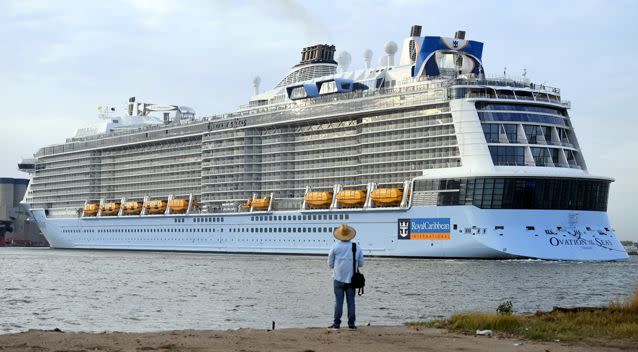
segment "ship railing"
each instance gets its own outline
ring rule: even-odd
[[[534,83],[527,80],[523,79],[500,77],[492,77],[494,78],[478,79],[455,79],[452,84],[461,85],[495,86],[518,88],[525,88],[542,91],[548,93],[552,93],[560,96],[560,88],[548,86],[547,85]]]
[[[473,92],[469,92],[460,97],[456,94],[450,94],[451,99],[461,99],[465,98],[472,99],[476,99],[495,100],[499,101],[506,100],[525,101],[546,102],[561,105],[567,108],[571,108],[571,104],[569,101],[565,101],[557,99],[552,99],[538,95],[531,97],[526,96],[506,95],[501,95],[499,96],[492,93]]]
[[[537,166],[535,162],[531,162],[527,161],[526,162],[506,161],[501,161],[494,164],[494,165],[498,167],[499,166]]]

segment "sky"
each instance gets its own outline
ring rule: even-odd
[[[0,139],[0,177],[27,177],[15,167],[20,157],[28,157],[45,145],[64,142],[78,128],[89,124],[97,118],[97,105],[123,106],[130,95],[146,102],[192,106],[201,115],[229,112],[246,103],[252,93],[252,78],[260,75],[262,91],[273,87],[299,59],[302,47],[319,43],[335,44],[338,51],[347,50],[352,56],[351,68],[363,68],[363,51],[368,48],[374,52],[373,64],[377,63],[386,41],[393,40],[400,45],[414,23],[423,25],[423,35],[453,36],[456,30],[466,30],[466,38],[485,42],[483,62],[487,76],[502,75],[505,69],[509,77],[520,77],[524,69],[532,81],[560,88],[564,99],[572,102],[571,117],[590,173],[613,177],[608,209],[611,222],[619,238],[638,241],[638,231],[632,225],[638,213],[635,198],[638,194],[638,145],[635,106],[638,96],[634,83],[638,81],[638,2],[634,1],[468,1],[409,1],[405,0],[331,1],[217,1],[169,0],[52,1],[1,0],[0,6],[0,101],[3,110],[0,126],[4,138]]]

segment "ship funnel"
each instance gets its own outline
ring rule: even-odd
[[[398,48],[397,44],[393,41],[388,41],[384,46],[384,50],[387,55],[387,62],[388,66],[394,66],[394,54],[397,52]]]
[[[254,95],[258,95],[259,94],[259,90],[261,81],[261,79],[259,76],[255,76],[252,83],[253,85],[254,91]]]
[[[319,63],[325,63],[338,64],[334,61],[335,45],[320,44],[318,45],[311,46],[303,49],[301,54],[302,54],[300,62],[297,66],[308,64]]]
[[[133,112],[136,111],[135,97],[130,97],[128,101],[128,114],[129,116],[133,116]]]
[[[366,49],[363,53],[365,67],[366,69],[370,69],[371,65],[371,61],[373,56],[373,54],[372,50],[368,49]]]
[[[422,26],[418,25],[413,25],[411,28],[410,33],[410,37],[420,37],[421,35]]]
[[[456,32],[454,36],[454,39],[459,39],[464,40],[465,38],[465,36],[466,32],[464,31],[460,31],[460,30]]]
[[[421,32],[422,26],[418,25],[413,25],[410,30],[410,36],[406,37],[403,41],[402,47],[402,51],[400,55],[400,60],[399,65],[408,65],[416,63],[417,49],[418,43],[421,44]]]

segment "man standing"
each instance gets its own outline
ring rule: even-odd
[[[329,252],[328,265],[333,271],[333,282],[336,301],[334,311],[334,323],[328,328],[335,329],[340,328],[344,296],[346,297],[348,309],[348,326],[350,330],[356,330],[355,319],[355,289],[350,285],[353,274],[353,260],[356,260],[356,267],[363,267],[364,261],[362,250],[359,246],[356,246],[356,254],[353,259],[353,244],[351,241],[356,235],[356,230],[346,224],[342,224],[333,231],[333,235],[337,240]]]

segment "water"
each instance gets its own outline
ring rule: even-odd
[[[1,248],[0,253],[0,332],[6,333],[36,328],[81,331],[152,331],[176,329],[200,329],[269,328],[273,320],[281,327],[329,326],[333,305],[332,284],[325,257],[134,252],[82,251],[18,248]],[[554,306],[597,306],[628,297],[638,285],[638,258],[634,255],[630,261],[617,263],[590,263],[527,261],[429,260],[369,258],[364,269],[368,285],[364,296],[357,298],[358,324],[389,325],[449,316],[453,312],[473,310],[493,311],[503,300],[512,300],[515,311],[522,312],[550,309]]]

